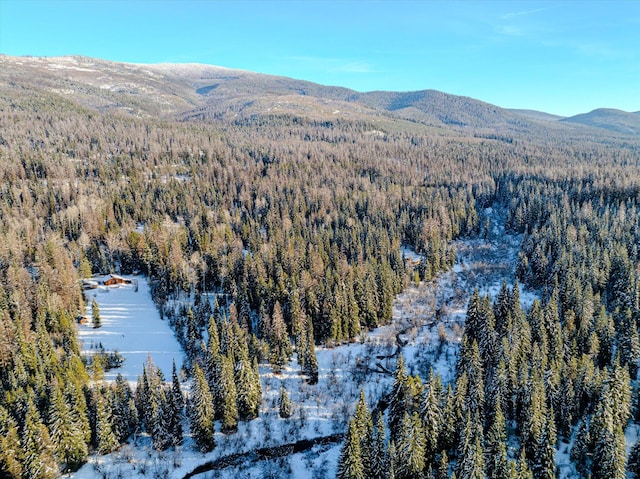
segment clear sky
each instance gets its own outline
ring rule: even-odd
[[[435,89],[479,99],[508,108],[529,108],[567,116],[604,107],[640,112],[640,0],[614,1],[351,1],[169,1],[110,1],[0,0],[0,53],[12,55],[50,56],[76,54],[118,61],[144,63],[171,62],[197,62],[293,77],[362,91]]]

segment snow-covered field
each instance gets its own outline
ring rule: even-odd
[[[88,324],[78,324],[78,332],[83,354],[93,354],[101,343],[106,351],[118,351],[126,359],[121,367],[105,372],[105,379],[114,380],[119,373],[128,381],[135,382],[149,356],[163,372],[166,378],[170,381],[173,359],[179,369],[182,365],[183,353],[168,323],[160,318],[158,311],[152,300],[147,279],[142,276],[125,276],[133,283],[110,286],[101,285],[96,289],[86,290],[88,307],[85,314],[88,319]],[[91,301],[95,298],[98,304],[102,325],[99,329],[94,329],[92,325]],[[102,282],[104,277],[95,277],[95,281]]]
[[[129,477],[183,478],[199,465],[238,453],[249,453],[259,448],[290,444],[303,439],[323,437],[343,432],[362,387],[371,408],[390,390],[394,377],[389,373],[395,366],[398,334],[404,345],[402,351],[409,373],[426,377],[432,367],[446,383],[452,380],[469,296],[476,286],[482,294],[497,295],[503,280],[513,285],[513,273],[521,237],[504,234],[503,218],[488,208],[484,213],[491,221],[492,230],[486,239],[456,241],[457,261],[453,270],[438,277],[435,281],[409,286],[394,302],[392,323],[371,332],[356,342],[331,348],[316,348],[320,374],[318,385],[308,385],[299,373],[300,369],[295,358],[281,374],[274,374],[266,364],[260,368],[263,391],[263,401],[258,419],[240,425],[237,433],[227,435],[216,433],[217,448],[205,455],[193,451],[191,440],[187,437],[181,450],[159,453],[152,450],[148,437],[137,437],[136,442],[111,455],[94,458],[72,477],[81,479]],[[193,476],[198,479],[219,478],[334,478],[341,445],[339,441],[269,460],[248,454],[232,462],[228,466]],[[138,296],[143,290],[142,280],[138,294],[124,288],[122,300],[102,303],[102,297],[117,297],[120,291],[97,292],[103,320],[109,317],[109,308],[113,307],[111,318],[134,317],[137,313],[127,313],[125,304],[130,304],[134,311],[141,307],[136,298],[148,298],[147,307],[153,309],[144,316],[158,321],[146,325],[142,334],[149,340],[148,350],[161,351],[154,338],[155,327],[161,328],[164,344],[170,344],[174,355],[179,348],[176,342],[164,336],[172,337],[168,325],[159,319],[148,294]],[[281,385],[286,386],[294,407],[294,415],[288,419],[279,418],[277,402]],[[521,299],[524,306],[529,306],[536,296],[535,292],[521,291]],[[123,353],[143,348],[118,346],[100,339],[108,350],[114,345]],[[105,332],[116,331],[128,335],[120,326],[106,327]],[[163,355],[153,359],[164,368]],[[84,327],[86,336],[94,332],[89,325]],[[404,256],[416,255],[407,249]],[[146,356],[145,352],[140,359],[142,365]],[[132,371],[131,362],[126,369]]]

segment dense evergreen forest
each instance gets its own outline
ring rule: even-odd
[[[214,422],[226,433],[259,415],[261,392],[258,364],[267,364],[279,372],[295,354],[311,385],[318,379],[315,345],[334,346],[392,320],[392,301],[411,280],[431,280],[456,262],[452,239],[481,235],[483,229],[478,212],[491,205],[507,210],[507,229],[524,235],[516,272],[520,283],[539,291],[542,299],[523,311],[518,288],[505,285],[496,299],[472,292],[454,382],[445,385],[435,372],[430,377],[409,376],[400,355],[386,415],[373,415],[363,395],[349,424],[337,475],[342,478],[555,478],[555,447],[560,438],[572,439],[571,459],[582,477],[617,479],[640,470],[640,448],[626,443],[625,427],[640,418],[636,380],[640,349],[640,142],[632,138],[529,132],[506,136],[454,128],[442,130],[395,118],[362,115],[330,118],[319,112],[222,115],[182,121],[92,109],[50,91],[6,83],[0,92],[0,476],[15,478],[52,478],[83,465],[90,452],[110,453],[137,432],[150,434],[154,449],[163,450],[181,444],[185,420],[200,451],[215,448]],[[82,357],[76,333],[76,318],[87,306],[80,279],[108,272],[146,274],[159,312],[168,319],[185,351],[186,368],[165,379],[150,361],[133,389],[123,379],[110,383],[100,381],[107,361]],[[408,246],[424,258],[417,266],[407,262],[400,247]],[[180,388],[185,377],[193,384],[187,399]],[[215,305],[203,298],[217,292]],[[190,298],[177,308],[175,298]]]

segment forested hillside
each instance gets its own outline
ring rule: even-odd
[[[474,109],[451,111],[451,118],[475,118],[464,125],[425,125],[358,104],[342,114],[324,99],[286,96],[280,109],[261,108],[262,95],[246,110],[227,105],[224,114],[192,114],[200,105],[189,81],[154,78],[157,96],[143,89],[116,92],[70,78],[14,63],[3,70],[0,92],[0,470],[4,478],[48,478],[80,467],[92,451],[102,454],[115,450],[136,431],[151,435],[154,449],[167,449],[182,443],[185,422],[200,451],[215,448],[214,424],[228,434],[260,414],[261,394],[258,364],[280,372],[295,354],[310,384],[317,382],[315,347],[340,345],[392,320],[392,300],[411,281],[429,281],[455,264],[454,238],[481,236],[486,229],[478,213],[492,204],[507,211],[506,229],[524,234],[516,274],[521,283],[539,291],[542,299],[523,311],[516,288],[505,288],[494,301],[475,292],[471,297],[455,380],[446,385],[437,377],[410,376],[399,359],[387,415],[372,418],[363,402],[350,423],[339,465],[339,478],[434,477],[555,477],[555,447],[560,438],[572,441],[571,458],[582,477],[619,479],[639,468],[637,449],[626,459],[625,427],[639,417],[636,382],[640,348],[638,329],[640,318],[640,141],[635,137],[570,127],[530,126],[523,119],[483,128]],[[81,356],[75,321],[88,304],[80,281],[95,273],[146,274],[159,312],[169,320],[186,354],[185,370],[164,379],[150,363],[136,386],[101,381],[102,362]],[[418,265],[402,257],[403,245],[422,255]],[[127,72],[97,64],[92,68],[126,78]],[[192,388],[185,404],[180,384],[186,377]]]

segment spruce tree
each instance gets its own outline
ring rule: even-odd
[[[387,454],[386,447],[386,441],[385,426],[382,413],[378,413],[376,423],[374,428],[371,442],[370,461],[368,479],[387,479],[386,458]],[[365,468],[367,467],[365,463]]]
[[[456,476],[460,479],[485,479],[485,466],[484,453],[481,442],[481,426],[478,424],[474,424],[468,412],[467,412],[466,423],[462,437],[461,445],[459,446],[458,459],[456,467]]]
[[[397,458],[398,456],[397,468],[395,472],[398,479],[411,479],[415,477],[419,477],[423,472],[425,468],[425,443],[424,428],[422,422],[415,411],[411,416],[406,412],[400,426],[400,431],[397,442]]]
[[[626,445],[626,441],[622,427],[618,424],[614,415],[614,410],[611,398],[606,395],[600,403],[594,417],[594,423],[595,430],[592,437],[595,439],[595,445],[593,457],[592,474],[593,479],[625,479]]]
[[[403,357],[401,352],[397,360],[394,376],[394,382],[390,397],[388,419],[390,434],[391,438],[395,439],[398,435],[400,431],[400,424],[404,415],[407,410],[407,383],[408,381]]]
[[[311,318],[306,317],[304,322],[305,330],[302,334],[304,334],[305,338],[304,342],[306,346],[304,352],[303,359],[303,372],[309,377],[308,382],[315,385],[318,381],[318,365],[315,348],[315,341],[313,331],[313,324]]]
[[[485,438],[485,449],[487,476],[491,479],[509,479],[510,474],[507,453],[507,438],[505,418],[500,403],[499,397],[495,407],[495,412],[493,421]]]
[[[591,467],[591,460],[593,451],[592,444],[593,442],[590,435],[588,423],[585,417],[580,423],[577,430],[576,435],[570,454],[570,460],[575,466],[577,470],[582,476],[586,477],[590,475]]]
[[[157,385],[152,391],[150,404],[151,410],[151,429],[150,433],[152,441],[152,447],[156,450],[161,451],[166,449],[172,445],[172,438],[170,424],[171,419],[169,413],[168,401],[165,389],[161,385]]]
[[[111,412],[113,423],[113,431],[118,439],[118,442],[124,442],[137,429],[137,412],[134,405],[133,410],[131,407],[133,396],[129,385],[122,375],[118,374],[114,385],[113,402]]]
[[[518,460],[512,475],[512,479],[533,479],[534,477],[532,472],[529,466],[528,462],[524,448],[520,450],[522,451],[520,457]]]
[[[281,418],[290,418],[292,414],[292,406],[286,388],[282,385],[280,389],[280,394],[278,402],[279,408],[279,414]]]
[[[522,429],[522,442],[533,470],[534,461],[538,459],[539,448],[543,441],[542,437],[546,414],[546,406],[544,388],[542,380],[539,376],[539,371],[535,371],[535,376],[531,379],[529,389],[531,391],[529,397],[529,402],[524,411],[525,420]]]
[[[457,367],[458,369],[458,374],[462,373],[466,374],[468,384],[464,400],[465,402],[465,410],[469,411],[473,417],[484,417],[484,392],[483,369],[478,343],[475,340],[470,344],[465,336],[463,342]]]
[[[555,472],[555,460],[556,432],[553,409],[545,417],[541,433],[539,437],[535,455],[531,463],[531,468],[535,479],[554,479],[556,475]]]
[[[221,371],[219,389],[220,387],[220,396],[221,402],[215,406],[217,410],[221,410],[222,432],[232,432],[237,430],[238,417],[237,400],[237,392],[234,378],[233,367],[233,363],[231,358],[227,356],[221,356]]]
[[[338,462],[337,475],[337,479],[365,479],[364,467],[362,461],[360,446],[360,439],[358,436],[358,427],[353,417],[349,423],[344,444],[342,448]]]
[[[97,396],[96,407],[96,448],[99,454],[107,454],[116,450],[120,446],[112,429],[110,407],[100,391],[96,391]]]
[[[624,430],[631,416],[631,404],[632,400],[631,391],[631,381],[630,374],[626,366],[616,357],[609,379],[609,384],[603,396],[611,402],[613,408],[614,422]]]
[[[168,399],[170,423],[170,431],[172,439],[172,445],[177,446],[181,444],[183,440],[183,433],[182,424],[184,405],[184,398],[176,369],[175,360],[172,366],[172,383],[170,392],[167,393],[169,400]]]
[[[435,473],[435,479],[448,479],[449,475],[449,464],[448,457],[446,451],[442,451]]]
[[[442,413],[440,400],[434,379],[432,379],[427,390],[421,410],[421,414],[424,425],[425,445],[425,460],[427,465],[436,466],[435,459],[440,446],[438,440],[441,431]]]
[[[54,447],[51,441],[47,427],[42,423],[40,416],[32,398],[29,397],[22,438],[23,468],[23,479],[53,479],[58,477],[59,469],[54,456]]]
[[[189,415],[192,435],[198,450],[202,452],[209,452],[215,447],[214,428],[214,423],[215,413],[213,401],[213,397],[203,371],[198,364],[194,369],[194,374],[192,394],[189,403]]]
[[[87,444],[85,443],[83,431],[79,429],[72,415],[71,410],[67,404],[64,396],[57,385],[54,386],[49,411],[49,428],[56,457],[62,465],[63,472],[76,470],[86,461],[88,453]]]
[[[511,316],[511,292],[510,292],[505,278],[503,281],[502,285],[495,302],[493,309],[495,321],[495,330],[499,337],[505,337],[510,328]]]
[[[98,304],[95,298],[93,298],[91,302],[92,316],[92,322],[93,328],[100,328],[102,324],[100,312]]]
[[[365,476],[368,477],[371,475],[371,468],[373,432],[373,426],[371,414],[367,406],[364,390],[361,389],[359,400],[356,406],[354,417],[358,431],[358,436],[360,439],[360,446],[362,460],[364,468]]]
[[[280,303],[276,302],[273,309],[271,321],[271,328],[269,336],[270,353],[269,360],[275,373],[280,373],[291,357],[292,350]]]
[[[638,366],[640,359],[640,337],[638,333],[638,325],[633,316],[630,308],[627,308],[619,314],[620,318],[618,321],[619,326],[616,329],[618,336],[618,346],[621,364],[627,367],[632,378],[636,377]]]
[[[73,381],[69,381],[66,385],[65,392],[65,397],[71,409],[71,415],[78,431],[82,431],[84,442],[88,444],[91,442],[91,434],[92,434],[89,417],[86,397],[85,396],[80,388],[80,386]]]
[[[13,479],[21,479],[23,470],[23,457],[24,451],[20,443],[17,424],[14,419],[4,407],[0,405],[0,477],[5,477]]]
[[[450,451],[455,447],[456,443],[457,423],[458,425],[456,403],[453,388],[450,383],[447,387],[447,393],[444,402],[444,407],[438,442],[439,446],[441,450]]]

